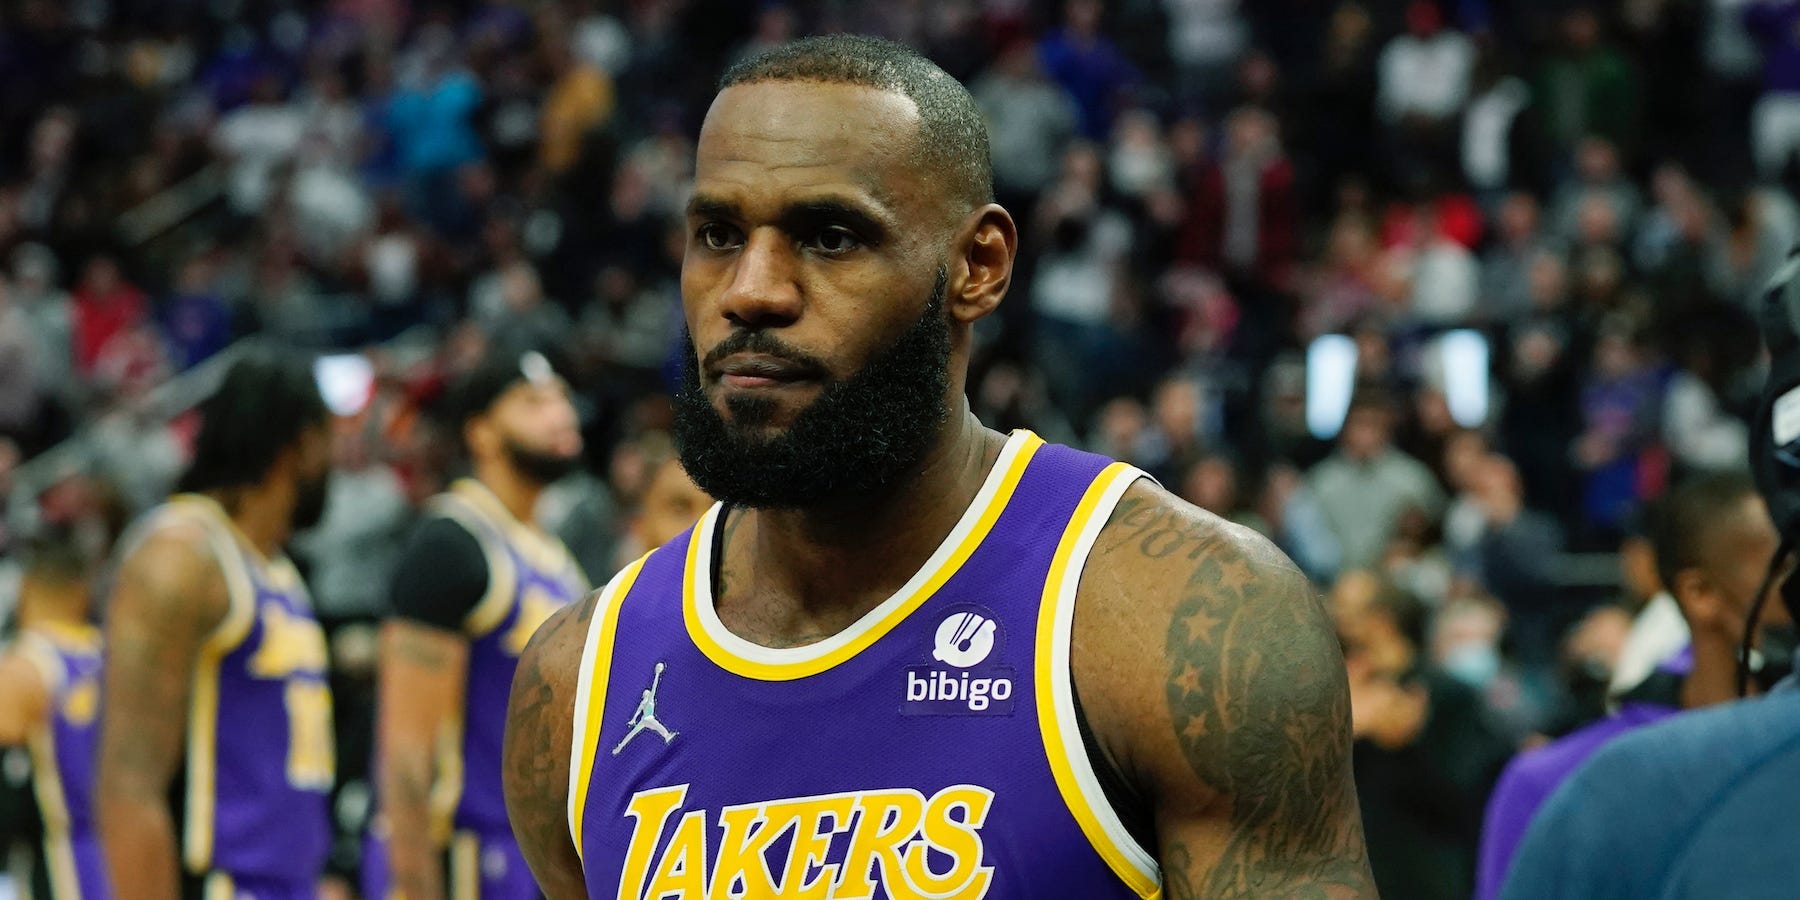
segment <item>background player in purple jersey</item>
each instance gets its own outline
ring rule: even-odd
[[[179,485],[184,492],[140,521],[126,538],[106,616],[107,666],[98,781],[98,816],[113,879],[135,898],[171,900],[184,894],[277,900],[315,896],[331,840],[327,795],[334,777],[329,691],[324,682],[325,643],[297,573],[279,552],[294,531],[316,524],[324,512],[332,425],[308,362],[272,352],[256,352],[234,363],[216,392],[203,403],[193,462]]]
[[[101,657],[100,634],[91,622],[90,579],[93,562],[67,534],[50,534],[34,540],[29,546],[18,598],[18,636],[0,656],[0,746],[26,746],[32,766],[32,795],[36,808],[38,850],[30,855],[30,872],[17,872],[28,896],[59,900],[104,900],[111,896],[92,811]]]
[[[413,900],[461,896],[508,898],[537,895],[508,830],[499,789],[499,749],[507,686],[523,643],[548,614],[585,594],[588,584],[559,540],[531,523],[542,490],[580,464],[582,440],[566,385],[541,352],[494,352],[453,388],[449,400],[473,475],[434,500],[396,570],[391,593],[393,617],[383,627],[378,734],[379,814],[373,844],[378,858],[365,865],[365,894],[376,898],[397,894]],[[479,874],[445,863],[445,849],[451,844],[472,848]],[[445,734],[456,735],[455,748],[446,747]],[[480,884],[445,884],[475,877]]]
[[[878,40],[838,37],[802,41],[741,65],[728,74],[701,131],[681,288],[693,347],[677,409],[682,461],[699,486],[726,503],[716,535],[713,612],[733,638],[759,648],[797,648],[833,640],[913,579],[982,492],[996,463],[1028,443],[984,428],[964,396],[975,323],[995,310],[1010,285],[1018,235],[1010,214],[993,202],[985,129],[966,90],[910,50]],[[1070,667],[1093,740],[1094,767],[1143,797],[1159,884],[1132,886],[1137,895],[1174,897],[1374,896],[1350,772],[1350,715],[1343,664],[1327,616],[1302,575],[1267,542],[1141,481],[1127,486],[1093,545],[1076,595]],[[558,614],[534,638],[513,684],[505,775],[512,825],[541,885],[555,899],[588,896],[598,843],[584,857],[572,837],[571,758],[579,674],[597,599]],[[697,722],[735,714],[723,698],[678,720],[673,664],[660,682],[658,714],[679,737],[667,747],[673,765]],[[1016,864],[1050,870],[1062,861],[1018,834]],[[609,704],[597,754],[606,760],[624,719]],[[698,860],[665,857],[656,877],[694,877]],[[626,807],[616,785],[595,783],[615,823]],[[769,769],[795,766],[773,746],[746,763]],[[863,769],[908,766],[907,759],[862,758]],[[1056,543],[1053,534],[1012,536],[1023,547]],[[790,739],[810,740],[802,717]],[[785,682],[798,698],[808,679]],[[809,878],[803,854],[793,879]],[[1026,756],[992,765],[1032,765]]]

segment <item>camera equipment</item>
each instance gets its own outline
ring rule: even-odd
[[[1756,629],[1769,589],[1796,547],[1796,537],[1800,535],[1800,248],[1794,250],[1765,290],[1759,311],[1759,324],[1770,355],[1770,367],[1750,444],[1751,470],[1782,540],[1748,615],[1739,657],[1738,693],[1746,694]],[[1800,596],[1791,578],[1783,591],[1783,600],[1793,612]]]

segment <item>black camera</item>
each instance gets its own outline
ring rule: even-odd
[[[1746,691],[1755,632],[1770,585],[1780,575],[1800,536],[1800,248],[1795,248],[1765,289],[1758,312],[1760,329],[1770,356],[1770,366],[1751,439],[1750,450],[1752,473],[1782,540],[1749,615],[1739,659],[1739,694]],[[1800,579],[1789,577],[1781,590],[1783,601],[1800,622]]]

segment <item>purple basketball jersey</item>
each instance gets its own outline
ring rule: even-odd
[[[509,827],[501,785],[501,753],[510,684],[520,655],[535,630],[555,611],[589,593],[588,580],[564,545],[556,537],[516,519],[491,492],[477,481],[464,479],[430,501],[427,513],[455,521],[476,540],[483,552],[489,579],[485,596],[463,623],[470,650],[460,738],[447,742],[438,763],[441,783],[433,793],[434,828],[451,833],[446,872],[450,894],[507,900],[534,900],[540,895]],[[362,882],[365,897],[384,898],[392,891],[383,826],[378,823],[367,836]]]
[[[327,795],[335,775],[330,689],[326,680],[327,646],[298,573],[285,557],[264,558],[242,539],[222,509],[203,495],[180,495],[160,510],[162,515],[187,517],[207,524],[231,597],[227,617],[201,648],[189,710],[183,833],[183,865],[195,877],[217,872],[243,886],[262,882],[266,893],[313,887],[324,869],[331,838]]]
[[[464,624],[470,640],[465,713],[459,759],[445,760],[444,770],[460,774],[461,781],[453,816],[454,827],[511,837],[501,786],[501,751],[511,682],[524,647],[537,628],[558,609],[588,594],[589,582],[560,540],[513,517],[490,491],[474,480],[462,480],[432,502],[433,513],[454,519],[473,535],[485,554],[489,576],[489,591]]]
[[[111,895],[92,810],[97,748],[102,655],[100,631],[90,626],[32,628],[21,633],[17,649],[39,669],[50,698],[49,717],[27,740],[33,771],[33,791],[44,826],[43,862],[53,900],[107,900]]]
[[[844,632],[806,648],[774,649],[751,644],[726,630],[715,613],[711,582],[713,541],[722,510],[716,506],[691,531],[620,573],[602,595],[588,636],[577,689],[569,814],[590,897],[641,899],[787,896],[846,898],[1158,897],[1161,875],[1154,857],[1132,839],[1105,799],[1078,733],[1068,667],[1068,639],[1076,585],[1088,551],[1121,495],[1142,472],[1017,432],[959,524],[907,585]]]

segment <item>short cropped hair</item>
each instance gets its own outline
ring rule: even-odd
[[[312,356],[259,346],[232,363],[218,389],[200,404],[201,423],[192,460],[177,489],[187,493],[252,486],[262,481],[281,455],[309,429],[329,420],[330,414],[315,380]]]
[[[1720,532],[1730,527],[1743,512],[1744,503],[1759,494],[1749,474],[1736,471],[1703,474],[1677,486],[1651,511],[1649,530],[1658,574],[1666,590],[1673,591],[1677,573],[1704,565],[1709,548]]]
[[[922,171],[943,174],[952,198],[966,203],[970,209],[994,200],[989,138],[983,114],[965,86],[915,50],[901,43],[863,35],[828,35],[802,39],[772,49],[735,64],[721,77],[720,90],[742,84],[782,81],[856,85],[904,95],[917,105],[921,121],[916,139],[915,160]]]

